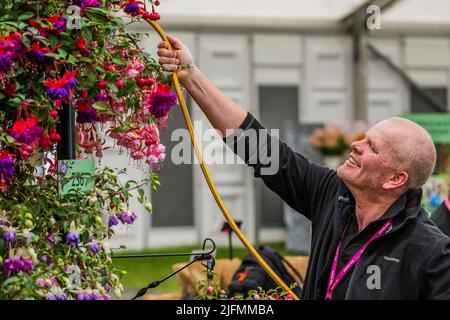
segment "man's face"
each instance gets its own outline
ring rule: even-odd
[[[384,120],[371,128],[366,133],[364,139],[352,143],[352,151],[349,157],[344,164],[339,167],[337,171],[338,176],[350,187],[354,187],[359,189],[374,190],[381,190],[384,183],[388,181],[389,177],[393,172],[392,165],[393,159],[391,150],[388,146],[398,142],[398,138]]]

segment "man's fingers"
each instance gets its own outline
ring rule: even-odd
[[[182,48],[182,44],[181,41],[174,37],[170,35],[167,36],[167,37],[169,41],[175,49],[180,49]]]
[[[173,65],[177,65],[179,64],[179,60],[175,58],[172,58],[164,57],[163,56],[159,58],[159,63],[162,65],[168,64]]]
[[[157,47],[163,49],[163,48],[166,49],[168,48],[168,46],[166,42],[164,41],[160,41],[162,42],[159,42]]]
[[[176,57],[176,51],[174,50],[162,49],[158,49],[157,51],[157,55],[161,57],[165,57],[174,58]]]

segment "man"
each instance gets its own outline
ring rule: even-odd
[[[227,137],[228,129],[259,130],[264,129],[254,117],[218,90],[195,65],[188,48],[176,38],[168,37],[175,50],[170,52],[164,42],[158,44],[159,63],[172,72],[177,70],[180,81],[197,103],[213,126],[225,137],[234,139],[228,144],[234,149],[244,138],[246,153],[238,155],[254,168],[255,176],[260,178],[289,205],[312,221],[312,234],[311,253],[302,298],[307,299],[450,299],[450,239],[441,233],[430,221],[420,206],[421,188],[432,172],[436,161],[436,152],[431,138],[424,129],[408,120],[396,118],[383,121],[368,130],[364,139],[352,144],[352,151],[348,160],[336,171],[311,163],[303,156],[294,152],[281,141],[278,150],[268,150],[279,155],[279,170],[273,175],[262,175],[263,161],[249,161],[261,158],[271,146],[270,140],[275,138],[267,135],[267,143],[257,142],[251,144],[239,130]],[[180,69],[179,65],[191,65],[189,69]]]

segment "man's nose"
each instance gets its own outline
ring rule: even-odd
[[[352,151],[353,150],[355,152],[360,154],[362,151],[361,141],[356,141],[351,144]]]

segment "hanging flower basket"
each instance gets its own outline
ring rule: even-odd
[[[159,134],[165,127],[170,108],[176,104],[176,97],[171,91],[171,82],[158,64],[139,47],[138,34],[126,33],[124,22],[115,14],[122,9],[136,20],[143,11],[141,2],[127,1],[83,0],[63,1],[49,0],[33,1],[5,0],[0,11],[0,299],[44,299],[53,300],[78,299],[82,300],[109,299],[113,293],[120,297],[123,288],[120,282],[121,272],[113,266],[107,240],[113,235],[115,225],[132,225],[138,215],[130,210],[129,202],[134,193],[147,210],[151,212],[151,204],[145,197],[145,188],[155,189],[159,184],[157,172],[165,159],[165,147],[161,144]],[[76,114],[76,159],[102,158],[104,149],[115,147],[127,153],[133,160],[149,165],[151,173],[148,179],[138,182],[119,179],[126,171],[107,168],[97,170],[93,176],[65,176],[58,164],[56,147],[61,138],[58,127],[62,109],[73,107]],[[85,179],[92,187],[89,192],[77,190],[62,194],[61,188],[75,179]],[[153,7],[160,2],[151,2],[153,19],[159,18]],[[109,137],[114,143],[108,146],[105,137]]]

